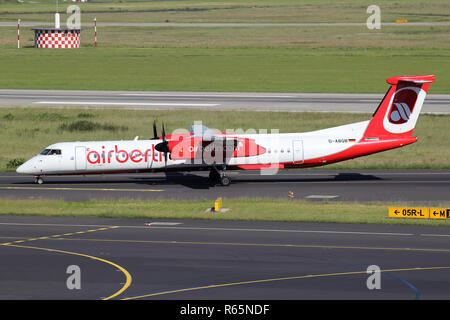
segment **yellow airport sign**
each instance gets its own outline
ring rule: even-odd
[[[393,207],[389,207],[389,217],[396,218],[401,218],[436,219],[450,219],[450,208],[415,208]]]
[[[429,218],[429,211],[431,211],[427,208],[411,208],[393,207],[389,207],[389,217],[400,218],[420,218],[425,219]]]
[[[430,209],[429,215],[430,219],[449,219],[450,209],[440,208],[430,208],[429,211]]]

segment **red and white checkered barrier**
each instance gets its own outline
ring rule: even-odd
[[[80,48],[80,29],[35,29],[35,48]]]

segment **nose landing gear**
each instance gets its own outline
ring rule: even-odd
[[[34,183],[37,184],[42,184],[44,183],[43,179],[39,176],[35,176],[35,178]]]

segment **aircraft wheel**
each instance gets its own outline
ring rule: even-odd
[[[222,186],[229,186],[231,182],[231,179],[228,177],[224,175],[224,177],[223,175],[220,179],[220,182]]]
[[[36,177],[34,182],[37,184],[43,184],[44,182],[42,178],[38,177]]]

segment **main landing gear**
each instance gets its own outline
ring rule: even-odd
[[[42,184],[44,183],[43,179],[39,176],[35,176],[35,178],[34,183],[37,184]]]
[[[231,182],[231,179],[225,174],[226,168],[224,164],[222,172],[219,171],[216,166],[212,166],[211,170],[209,174],[209,179],[213,184],[217,184],[219,183],[223,186],[229,186]]]

